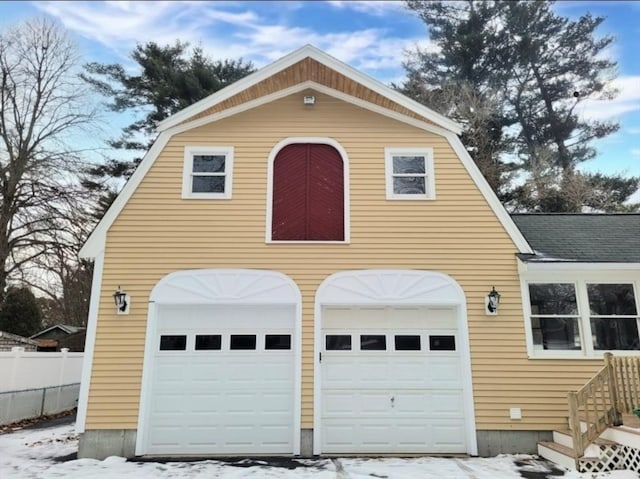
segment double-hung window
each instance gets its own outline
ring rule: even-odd
[[[183,179],[182,198],[220,199],[231,198],[233,165],[233,147],[218,147],[186,147],[184,155]]]
[[[429,200],[435,199],[435,188],[433,158],[433,148],[385,148],[386,187],[386,199]]]

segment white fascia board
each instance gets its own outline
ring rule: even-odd
[[[359,83],[373,91],[426,118],[441,127],[458,135],[462,133],[463,127],[458,123],[448,118],[394,90],[388,86],[322,51],[310,46],[312,53],[308,56],[349,78]]]
[[[460,135],[463,129],[461,125],[454,121],[409,98],[367,75],[310,45],[306,45],[288,55],[200,101],[158,123],[157,128],[159,132],[164,131],[213,106],[223,101],[304,59],[309,57],[347,77],[352,79],[373,91],[422,116],[448,131]]]
[[[106,237],[107,232],[115,220],[139,185],[172,135],[171,133],[162,132],[151,147],[112,204],[95,228],[79,252],[79,258],[95,258],[105,249]]]
[[[520,273],[531,272],[547,272],[572,272],[605,271],[640,271],[640,263],[618,263],[596,262],[524,262],[518,258]]]
[[[460,140],[458,136],[452,133],[447,133],[445,136],[470,175],[478,187],[480,191],[496,215],[496,216],[518,249],[520,253],[534,253],[534,251],[528,243],[509,215],[506,210],[497,197]]]
[[[180,111],[157,124],[157,131],[164,131],[188,119],[188,118],[208,109],[221,102],[243,91],[300,61],[310,55],[310,51],[315,48],[307,45],[289,54],[228,86]]]
[[[172,135],[184,132],[249,110],[305,90],[311,89],[367,110],[430,132],[439,135],[445,136],[451,132],[436,125],[419,120],[344,93],[319,84],[312,81],[306,81],[285,89],[219,112],[174,127],[166,131]]]

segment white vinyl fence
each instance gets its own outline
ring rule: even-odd
[[[23,348],[18,347],[9,352],[0,352],[0,425],[48,414],[53,414],[74,408],[77,404],[82,367],[84,353],[72,353],[65,349],[61,352],[25,352]]]

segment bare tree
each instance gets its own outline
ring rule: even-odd
[[[82,167],[78,148],[70,145],[82,143],[83,133],[94,117],[86,88],[76,73],[80,60],[73,42],[60,27],[48,20],[35,19],[0,32],[0,300],[9,280],[17,278],[26,268],[37,265],[39,259],[58,250],[62,238],[65,244],[70,242],[69,217],[81,191],[77,176]]]

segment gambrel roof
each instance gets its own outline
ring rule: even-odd
[[[460,125],[312,46],[307,45],[160,122],[157,129],[159,136],[121,192],[80,251],[80,257],[94,258],[104,251],[107,232],[167,143],[172,136],[212,122],[217,121],[298,92],[312,90],[320,92],[376,113],[442,136],[447,139],[482,194],[521,253],[532,253],[531,249],[493,192],[457,136],[463,131]]]

